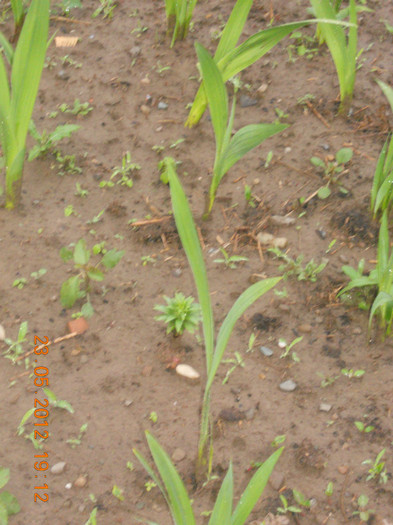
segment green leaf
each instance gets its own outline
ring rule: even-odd
[[[87,302],[82,306],[81,311],[82,315],[86,318],[89,318],[93,316],[94,314],[94,309],[90,302]]]
[[[74,410],[71,404],[68,402],[64,400],[60,400],[56,402],[56,407],[59,408],[67,410],[69,413],[73,414],[74,412]]]
[[[203,329],[205,342],[205,347],[207,370],[209,370],[212,361],[214,340],[214,324],[212,308],[205,264],[197,232],[188,202],[175,170],[172,164],[168,164],[168,174],[172,203],[173,212],[178,232],[192,271],[198,294],[198,301],[202,310]]]
[[[8,513],[6,508],[4,504],[0,501],[0,525],[8,525]]]
[[[55,404],[57,401],[57,397],[48,387],[44,387],[43,390],[45,394],[48,398],[50,404]]]
[[[224,141],[225,131],[227,127],[228,115],[228,100],[227,93],[221,73],[213,59],[205,48],[198,43],[195,43],[195,46],[201,68],[206,96],[209,104],[210,113],[216,141],[216,158],[221,152]]]
[[[3,491],[0,495],[0,502],[4,505],[9,516],[16,514],[21,511],[17,498],[9,492],[7,491]]]
[[[240,37],[253,2],[253,0],[237,0],[237,1],[225,26],[215,53],[214,59],[216,63],[231,50],[234,49]]]
[[[105,254],[101,260],[101,262],[106,268],[110,269],[116,266],[123,256],[125,252],[123,250],[119,251],[118,252],[114,249],[110,250]]]
[[[242,128],[234,135],[225,151],[222,152],[222,163],[220,163],[220,173],[223,175],[237,162],[247,153],[267,139],[289,127],[287,124],[251,124]]]
[[[18,426],[18,429],[21,429],[27,421],[33,414],[35,410],[35,408],[31,408],[25,413],[20,422]]]
[[[231,520],[233,501],[233,472],[232,463],[230,463],[228,471],[223,481],[214,506],[212,514],[209,521],[209,525],[231,525]]]
[[[220,328],[217,338],[216,345],[211,366],[207,368],[208,376],[205,388],[207,392],[210,389],[219,366],[222,359],[235,324],[237,321],[243,314],[256,300],[275,286],[283,277],[275,277],[262,280],[252,285],[241,294],[232,307],[225,318],[223,323]]]
[[[51,133],[50,132],[49,140],[52,142],[58,142],[63,139],[66,138],[70,137],[73,132],[77,131],[80,127],[79,125],[69,124],[65,124],[67,125],[61,125],[57,126],[55,130]]]
[[[317,195],[321,200],[323,200],[327,198],[331,195],[331,191],[329,187],[327,186],[323,186],[318,190]]]
[[[62,284],[60,295],[61,303],[64,308],[71,308],[74,304],[80,297],[80,280],[79,276],[72,276]]]
[[[323,169],[325,169],[325,163],[321,158],[314,156],[315,157],[311,157],[310,161],[314,166],[319,167]]]
[[[84,266],[89,262],[90,256],[90,252],[86,247],[86,242],[84,239],[80,239],[75,246],[73,255],[75,264],[82,266]]]
[[[244,525],[247,519],[263,492],[270,476],[284,448],[282,447],[277,450],[261,465],[248,484],[242,495],[233,515],[231,525]]]
[[[73,251],[65,247],[62,247],[60,250],[60,257],[64,260],[62,261],[67,262],[73,258]]]
[[[391,107],[391,108],[393,112],[393,89],[389,85],[378,79],[376,79],[376,81],[386,97]]]
[[[10,470],[7,468],[0,467],[0,488],[3,488],[8,482],[10,478]]]
[[[372,320],[377,310],[384,306],[389,305],[393,308],[393,295],[390,294],[383,291],[382,291],[380,292],[379,292],[373,303],[370,311],[369,322],[369,327],[371,327]],[[389,322],[389,319],[384,319],[385,322]]]
[[[28,323],[29,322],[25,321],[21,323],[18,333],[18,342],[23,342],[25,338],[28,331]]]
[[[174,521],[178,525],[195,525],[195,519],[189,497],[182,481],[169,457],[152,435],[147,430],[145,433],[152,456],[162,479],[167,493],[170,508]]]
[[[93,280],[101,282],[104,278],[104,275],[102,271],[95,267],[91,267],[87,272],[88,277]]]
[[[351,160],[353,155],[353,150],[350,148],[341,148],[336,154],[336,159],[337,163],[341,164],[345,164]]]

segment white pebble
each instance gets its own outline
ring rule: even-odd
[[[177,365],[176,370],[177,374],[178,374],[189,379],[196,379],[200,378],[200,374],[193,368],[189,365],[185,364],[181,364]]]
[[[64,471],[66,464],[65,462],[58,462],[52,466],[50,470],[52,474],[60,474]]]
[[[0,341],[4,341],[5,339],[5,331],[4,327],[0,324]]]

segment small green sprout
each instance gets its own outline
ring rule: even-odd
[[[194,303],[194,299],[192,296],[186,297],[178,291],[172,299],[164,295],[164,300],[166,301],[167,305],[155,305],[154,309],[163,313],[160,315],[155,317],[155,320],[162,321],[167,324],[167,334],[173,331],[175,332],[175,336],[181,335],[186,330],[191,333],[194,333],[197,328],[202,317],[201,314],[201,309],[198,303]]]
[[[42,268],[35,272],[33,272],[31,273],[31,277],[36,280],[38,280],[42,277],[47,273],[47,269],[43,268]]]
[[[385,447],[384,449],[380,451],[375,460],[368,459],[362,462],[362,464],[371,465],[370,469],[368,471],[368,475],[366,481],[373,479],[378,479],[379,483],[387,484],[388,478],[385,467],[385,462],[381,460],[386,451]]]
[[[149,416],[149,420],[152,421],[153,424],[157,423],[158,419],[158,416],[156,412],[154,411],[152,411]]]
[[[123,489],[120,488],[116,485],[114,485],[112,491],[112,495],[118,499],[120,501],[124,501]]]
[[[281,494],[280,493],[279,497],[283,506],[277,508],[277,512],[280,514],[285,514],[289,512],[296,513],[300,513],[302,512],[300,508],[293,505],[289,505],[287,500],[285,496]]]
[[[351,379],[352,378],[360,378],[365,374],[365,370],[361,370],[361,369],[356,370],[344,368],[342,370],[341,368],[341,373],[345,376]]]
[[[12,286],[17,288],[22,290],[27,283],[28,282],[26,278],[21,277],[14,280]]]
[[[145,484],[146,491],[149,492],[158,485],[153,481],[147,481]]]
[[[355,421],[354,423],[357,429],[362,433],[368,433],[372,432],[375,428],[375,427],[371,425],[367,425],[367,427],[363,422],[359,421]]]
[[[64,113],[69,113],[74,115],[78,115],[85,116],[93,110],[93,107],[87,102],[81,103],[79,99],[75,99],[74,102],[73,107],[70,107],[68,104],[64,103],[59,106],[60,111]]]
[[[334,487],[333,482],[330,481],[327,486],[325,490],[325,495],[329,498],[333,495]]]
[[[238,366],[244,368],[245,366],[244,360],[239,352],[234,352],[235,358],[224,359],[223,358],[222,363],[227,364],[232,364],[233,366],[227,371],[224,379],[222,382],[223,385],[227,383],[231,374],[233,373]]]
[[[225,264],[226,267],[232,269],[236,269],[237,267],[237,263],[239,262],[243,262],[248,261],[248,257],[238,256],[237,255],[229,256],[228,254],[224,249],[220,247],[219,249],[221,252],[224,258],[222,259],[216,259],[212,262],[220,264]]]
[[[359,510],[352,513],[353,516],[359,516],[359,517],[362,522],[367,522],[368,524],[370,517],[370,515],[375,513],[375,511],[370,509],[367,509],[367,504],[368,506],[369,499],[366,495],[362,494],[358,498],[357,502]]]
[[[0,523],[6,525],[7,525],[9,516],[16,514],[20,512],[20,506],[15,496],[6,490],[0,492]],[[0,467],[0,489],[3,489],[8,482],[10,478],[10,470],[6,468]]]
[[[273,440],[271,443],[271,445],[273,448],[277,448],[278,447],[285,442],[286,438],[286,437],[285,433],[284,435],[277,435]]]
[[[84,434],[86,433],[88,427],[88,423],[84,423],[80,428],[77,438],[70,438],[66,440],[66,443],[70,445],[73,449],[80,445]]]
[[[76,184],[76,188],[75,195],[83,198],[87,197],[88,193],[89,193],[88,190],[82,188],[81,184],[77,182]]]

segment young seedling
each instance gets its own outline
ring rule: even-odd
[[[81,184],[77,182],[76,185],[76,190],[74,194],[79,197],[84,198],[88,196],[88,190],[82,188]]]
[[[34,430],[29,434],[25,433],[25,425],[36,409],[33,407],[26,412],[22,418],[17,428],[17,435],[22,436],[27,440],[31,441],[33,445],[35,450],[42,450],[43,446],[44,440],[43,438],[37,439],[36,440]]]
[[[66,440],[66,443],[70,445],[73,449],[80,445],[81,443],[81,441],[84,435],[87,431],[88,425],[87,423],[84,423],[80,428],[77,438],[70,438]]]
[[[45,387],[43,389],[44,394],[47,396],[50,405],[56,408],[64,409],[65,410],[71,414],[75,413],[73,408],[69,402],[65,400],[59,400],[55,394],[49,388]]]
[[[388,215],[392,207],[393,201],[393,136],[389,136],[382,149],[376,166],[371,193],[371,209],[375,217],[386,210]],[[378,84],[387,98],[393,112],[393,89],[388,85],[377,79]]]
[[[294,260],[284,252],[277,248],[269,248],[268,251],[274,254],[278,258],[283,259],[284,264],[279,266],[279,271],[284,273],[283,277],[286,279],[294,275],[299,281],[304,280],[308,280],[312,282],[316,282],[318,274],[323,271],[328,263],[328,259],[323,258],[321,263],[318,265],[312,258],[303,268],[302,263],[304,259],[304,255],[300,255]]]
[[[157,423],[158,419],[158,416],[156,412],[154,411],[152,411],[149,416],[149,420],[154,424]]]
[[[277,512],[280,514],[285,514],[289,512],[295,513],[300,513],[303,511],[298,507],[294,505],[290,505],[288,504],[288,500],[286,498],[283,494],[280,494],[279,497],[283,506],[277,508]]]
[[[124,490],[122,489],[116,485],[114,485],[112,491],[112,495],[118,499],[120,501],[124,501],[124,494],[123,496]]]
[[[334,486],[332,481],[328,482],[327,486],[325,490],[325,495],[328,497],[326,498],[331,498],[333,494],[334,490]]]
[[[367,504],[368,506],[369,499],[366,495],[362,494],[358,497],[357,503],[358,507],[359,510],[352,513],[353,516],[359,516],[360,520],[364,522],[368,523],[370,518],[372,514],[375,514],[375,510],[367,509]]]
[[[2,55],[0,53],[0,140],[5,161],[6,208],[12,209],[20,202],[22,183],[22,178],[26,148],[26,137],[37,94],[46,53],[49,21],[49,0],[32,0],[25,18],[15,52],[11,55],[12,63],[10,82]]]
[[[163,313],[155,317],[155,320],[162,321],[168,325],[166,333],[168,334],[173,331],[175,336],[179,336],[186,330],[191,333],[194,333],[198,326],[202,318],[200,305],[195,303],[193,296],[185,297],[183,293],[177,292],[173,298],[164,296],[167,305],[155,305],[153,309]]]
[[[113,16],[113,12],[117,4],[116,5],[116,0],[99,0],[100,4],[100,6],[96,9],[92,15],[92,18],[95,18],[102,14],[104,19],[107,18],[111,19]]]
[[[99,268],[102,267],[106,270],[114,268],[124,255],[124,251],[118,251],[114,249],[107,251],[101,258],[99,262],[94,265],[90,262],[91,255],[90,250],[86,248],[86,243],[84,239],[80,239],[75,246],[73,250],[63,247],[59,253],[65,263],[73,258],[75,271],[79,272],[65,281],[62,285],[60,295],[62,306],[65,308],[71,308],[77,300],[87,298],[86,302],[82,307],[81,312],[84,317],[92,317],[94,310],[90,301],[91,281],[95,281],[102,282],[105,276],[104,271]]]
[[[60,59],[63,66],[72,66],[77,69],[81,68],[82,67],[82,63],[78,63],[69,55],[65,55]]]
[[[219,249],[221,252],[224,258],[222,259],[216,259],[212,262],[220,264],[225,264],[226,267],[232,269],[236,269],[237,267],[237,263],[242,262],[248,261],[248,257],[238,256],[237,255],[229,256],[228,254],[224,249],[220,247]]]
[[[68,106],[68,104],[64,103],[59,106],[60,111],[64,113],[69,113],[74,115],[78,115],[85,116],[93,110],[93,107],[87,102],[81,103],[79,99],[75,99],[73,107]]]
[[[173,47],[176,40],[183,40],[187,36],[193,13],[197,0],[165,0],[165,4],[167,21],[168,33],[172,32],[171,48]]]
[[[340,376],[326,376],[322,373],[321,372],[317,372],[317,374],[321,379],[320,387],[325,388],[332,385]]]
[[[29,131],[32,137],[36,140],[37,144],[29,151],[28,160],[31,161],[38,157],[44,157],[50,154],[54,156],[60,165],[61,168],[64,167],[66,158],[72,159],[70,156],[61,157],[61,153],[57,148],[58,143],[65,138],[69,138],[73,132],[77,131],[81,126],[71,124],[58,126],[53,132],[49,133],[44,130],[42,134],[38,132],[32,120],[29,126]],[[74,165],[70,166],[79,173],[81,170]],[[76,158],[72,155],[73,160]]]
[[[56,152],[56,160],[58,164],[59,169],[58,171],[58,175],[62,176],[66,174],[80,174],[83,170],[78,166],[76,166],[75,161],[75,155],[66,155],[62,156],[60,152]]]
[[[374,426],[370,425],[365,425],[363,422],[359,421],[355,421],[354,423],[359,432],[364,433],[364,434],[372,432],[375,428]]]
[[[318,27],[321,35],[328,47],[335,65],[338,77],[340,88],[340,103],[339,114],[347,115],[352,101],[356,72],[357,44],[357,13],[355,0],[349,0],[349,15],[350,25],[347,36],[346,31],[342,25],[325,22],[319,22]],[[334,9],[330,0],[310,0],[312,7],[317,18],[335,22],[340,21]]]
[[[365,370],[358,369],[358,370],[344,368],[340,370],[342,374],[350,379],[355,378],[360,378],[365,374]]]
[[[302,341],[303,337],[304,336],[302,336],[295,338],[291,343],[287,344],[285,340],[281,339],[279,340],[280,346],[284,348],[284,352],[280,355],[280,358],[284,358],[288,356],[294,346],[295,345]],[[292,356],[293,361],[297,362],[301,361],[300,360],[295,352],[292,352],[291,356]]]
[[[227,383],[231,374],[235,371],[235,369],[239,366],[244,369],[245,365],[244,360],[239,352],[234,352],[235,358],[225,359],[221,360],[223,364],[232,364],[231,368],[227,371],[225,377],[222,382],[223,385]]]
[[[246,353],[249,353],[254,351],[254,345],[256,341],[257,335],[253,331],[250,335],[248,343],[248,347],[246,351]]]
[[[26,336],[28,332],[28,321],[23,321],[20,326],[18,332],[17,340],[15,341],[9,338],[5,338],[5,344],[9,347],[3,353],[4,357],[11,360],[11,362],[14,364],[21,361],[17,361],[18,357],[24,353],[23,344],[29,342]],[[25,358],[25,367],[28,368],[29,364],[29,358]]]
[[[350,278],[350,282],[344,289],[339,292],[338,296],[343,294],[354,288],[376,287],[377,293],[370,310],[369,321],[369,331],[371,327],[373,317],[378,314],[381,328],[385,330],[385,335],[390,335],[393,318],[393,250],[390,250],[390,245],[388,227],[387,211],[385,210],[382,215],[379,234],[376,267],[370,271],[368,275],[363,275],[364,267],[364,261],[360,261],[357,269],[350,266],[343,266],[342,271]]]
[[[97,525],[97,519],[96,521],[97,513],[97,507],[94,507],[89,517],[87,523],[86,521],[85,525]]]
[[[0,493],[0,525],[7,525],[8,521],[8,517],[16,514],[20,512],[20,506],[16,497],[7,490],[3,490]],[[10,471],[8,468],[0,467],[0,489],[3,489],[8,482],[10,478]]]
[[[234,97],[230,114],[228,107],[228,97],[226,89],[221,73],[213,59],[205,48],[197,43],[195,45],[203,77],[206,96],[209,104],[211,118],[215,136],[216,150],[212,180],[209,192],[209,200],[204,214],[205,218],[210,214],[220,182],[230,168],[244,157],[244,155],[259,145],[268,138],[282,131],[288,127],[286,124],[254,124],[243,127],[232,136],[236,104],[236,98]]]
[[[276,463],[281,455],[283,447],[276,451],[258,468],[245,489],[235,509],[234,506],[233,483],[233,469],[231,463],[217,496],[209,521],[209,525],[221,525],[229,523],[233,525],[244,525],[264,490]],[[133,448],[133,452],[152,479],[163,495],[172,515],[174,525],[196,525],[192,502],[180,477],[170,458],[157,441],[147,430],[146,437],[150,451],[159,474],[157,475],[143,455]]]
[[[47,269],[43,268],[42,268],[35,272],[33,272],[31,273],[31,277],[37,281],[38,281],[47,273]]]
[[[207,378],[203,397],[200,435],[198,447],[197,474],[198,478],[202,477],[206,471],[211,474],[213,449],[211,432],[212,426],[210,409],[211,397],[211,388],[222,360],[230,337],[237,321],[243,314],[256,300],[275,286],[281,279],[280,277],[266,279],[258,282],[246,289],[235,302],[225,318],[217,335],[215,333],[212,305],[209,289],[205,264],[199,239],[188,202],[176,173],[176,164],[173,158],[164,158],[165,173],[169,181],[173,212],[178,232],[192,271],[202,311],[202,322],[203,328]]]
[[[317,156],[312,157],[310,160],[311,164],[312,164],[323,172],[323,176],[328,183],[319,189],[317,194],[320,199],[325,199],[331,194],[330,185],[339,182],[339,178],[348,171],[343,169],[347,163],[352,159],[353,151],[351,148],[342,148],[337,152],[334,160],[329,160],[329,158],[323,159]],[[340,190],[344,193],[349,193],[343,186],[340,186]]]
[[[23,277],[16,278],[13,282],[12,286],[17,288],[19,289],[23,289],[26,284],[28,283],[27,279]]]
[[[153,257],[149,255],[145,256],[141,256],[142,267],[143,266],[147,266],[149,264],[154,264],[156,261],[157,260]]]
[[[287,46],[288,60],[291,63],[295,63],[298,57],[304,57],[310,61],[314,56],[318,54],[319,50],[316,42],[314,38],[304,34],[300,31],[296,31],[289,37],[292,43]]]
[[[286,439],[286,435],[285,434],[283,435],[277,435],[273,440],[271,443],[271,446],[274,448],[276,448],[284,443]]]
[[[112,179],[117,179],[116,184],[124,185],[130,188],[133,186],[133,180],[129,177],[129,173],[133,172],[135,170],[140,170],[141,166],[138,164],[131,162],[131,155],[128,150],[122,159],[122,166],[114,168],[111,176],[109,181],[101,181],[99,185],[101,188],[106,187],[113,187],[115,183]]]
[[[385,447],[384,449],[379,452],[374,461],[370,459],[363,461],[362,464],[371,465],[370,469],[368,471],[368,475],[366,481],[373,479],[377,480],[381,483],[386,484],[388,480],[387,473],[385,467],[385,461],[381,461],[382,458],[386,451]]]
[[[255,197],[252,193],[252,189],[249,185],[245,184],[244,189],[244,196],[246,201],[251,208],[256,208],[257,205],[255,201]]]

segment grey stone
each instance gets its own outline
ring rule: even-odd
[[[246,95],[241,95],[240,98],[240,106],[242,107],[246,107],[255,106],[257,103],[258,102],[254,99]]]
[[[320,403],[319,410],[325,412],[329,412],[331,410],[332,406],[331,404],[325,403]]]
[[[296,389],[297,385],[292,379],[290,379],[283,382],[279,385],[279,387],[282,391],[289,392],[293,391]]]
[[[50,470],[52,474],[59,474],[63,473],[64,470],[66,465],[66,462],[58,462],[52,466]]]
[[[274,216],[271,216],[271,220],[274,224],[287,226],[290,225],[294,224],[296,221],[297,220],[293,217],[276,215],[272,215]]]
[[[171,456],[173,461],[178,462],[182,461],[186,456],[186,452],[182,449],[180,448],[176,448]]]
[[[264,346],[261,346],[260,349],[261,353],[266,356],[268,357],[272,356],[274,352],[269,348]]]
[[[160,101],[157,106],[159,110],[166,110],[168,108],[168,104],[164,102]]]

